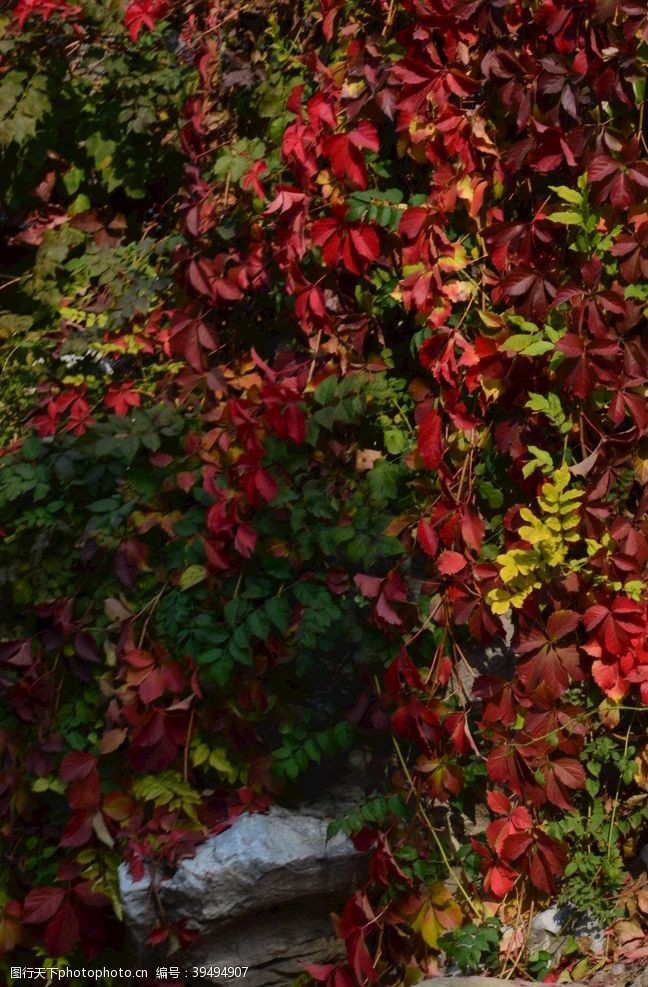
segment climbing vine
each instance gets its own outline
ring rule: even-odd
[[[643,336],[648,299],[648,173],[645,108],[648,20],[635,0],[358,0],[353,1],[18,0],[0,13],[0,152],[6,249],[0,272],[0,506],[0,690],[0,810],[4,843],[0,874],[0,963],[53,965],[120,954],[123,932],[117,870],[123,859],[136,879],[149,867],[162,876],[241,815],[299,795],[326,774],[343,771],[349,751],[363,755],[373,787],[357,810],[331,824],[372,852],[371,877],[336,918],[347,961],[306,969],[303,980],[336,987],[414,983],[437,970],[441,953],[466,971],[548,972],[517,931],[535,908],[559,897],[591,911],[630,958],[646,957],[647,892],[631,866],[647,834],[648,566],[648,354]],[[151,941],[177,949],[193,944],[197,931],[160,913]],[[564,961],[576,980],[596,962],[586,956]]]

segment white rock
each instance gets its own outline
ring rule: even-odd
[[[553,935],[558,935],[561,933],[566,917],[562,908],[555,906],[539,912],[533,919],[531,927],[535,930],[547,932]]]
[[[341,907],[350,892],[361,884],[367,874],[368,856],[355,850],[350,840],[340,834],[326,843],[327,819],[313,811],[292,812],[275,806],[266,814],[242,815],[229,830],[202,843],[194,858],[182,861],[171,878],[159,883],[157,897],[170,921],[184,918],[202,932],[199,942],[188,952],[173,959],[185,967],[248,966],[245,987],[283,987],[301,972],[303,962],[323,962],[340,957],[341,946],[334,934],[329,913]],[[132,880],[125,864],[119,868],[120,891],[126,923],[141,957],[147,957],[146,938],[157,920],[157,905],[148,873],[139,883]],[[205,977],[205,983],[226,983],[222,979]]]

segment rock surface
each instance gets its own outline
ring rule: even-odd
[[[606,942],[604,931],[589,912],[582,912],[570,903],[546,909],[534,917],[528,943],[530,951],[546,950],[552,955],[554,964],[560,959],[569,937],[578,940],[585,938],[590,949],[596,954],[604,953]]]
[[[441,976],[426,980],[417,984],[417,987],[538,987],[538,983],[532,983],[528,981],[516,979],[507,980],[477,975],[479,976],[455,977],[451,977]],[[572,984],[569,987],[584,987],[584,985]]]
[[[340,908],[349,893],[365,880],[369,857],[356,851],[350,840],[340,834],[326,843],[327,815],[316,806],[296,812],[274,806],[267,814],[242,815],[230,829],[200,845],[194,858],[182,861],[171,878],[159,883],[154,896],[150,875],[135,883],[123,863],[119,870],[120,890],[126,923],[138,954],[152,965],[156,958],[145,942],[156,921],[160,904],[170,922],[184,919],[202,932],[199,941],[182,958],[183,967],[248,966],[244,987],[286,987],[302,970],[303,962],[326,962],[340,957],[340,943],[334,935],[329,913]],[[206,976],[204,984],[230,984],[234,981]]]
[[[612,964],[599,971],[586,983],[573,983],[569,987],[648,987],[648,969],[638,969],[635,965],[627,966],[623,964]],[[522,979],[503,980],[499,978],[479,975],[466,977],[444,976],[434,977],[418,983],[416,987],[538,987],[537,982],[533,983]]]

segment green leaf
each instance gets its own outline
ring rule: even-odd
[[[554,349],[554,344],[551,342],[521,334],[514,334],[507,339],[501,344],[502,348],[508,351],[515,352],[525,355],[540,355]]]
[[[559,197],[564,201],[572,204],[579,205],[582,203],[582,194],[576,190],[565,186],[548,186],[551,190],[556,192]]]
[[[648,300],[648,283],[634,283],[636,284],[627,285],[624,290],[624,297],[641,300]]]
[[[205,580],[207,576],[208,572],[207,568],[203,565],[194,564],[186,568],[180,577],[179,584],[180,590],[185,591]]]
[[[407,434],[403,431],[397,428],[391,428],[386,430],[384,434],[385,446],[388,452],[393,455],[400,455],[407,446],[408,442]]]
[[[105,498],[90,504],[89,508],[93,513],[102,514],[115,512],[121,505],[120,501],[117,498],[114,497],[110,498]]]
[[[35,75],[29,80],[26,72],[10,71],[0,81],[0,144],[7,145],[12,143],[23,144],[27,139],[35,136],[39,124],[51,110],[51,103],[46,93],[47,79],[44,75]]]
[[[477,486],[480,497],[484,499],[492,509],[496,509],[502,506],[504,498],[501,489],[497,487],[489,481],[483,480],[479,480]]]
[[[555,346],[552,342],[545,340],[538,339],[533,341],[522,351],[522,355],[527,356],[537,356],[554,350]]]
[[[37,460],[40,456],[43,445],[41,439],[31,434],[23,443],[21,447],[21,453],[24,459],[31,461]]]
[[[276,597],[268,601],[265,605],[265,610],[275,627],[284,635],[288,628],[291,607],[288,598],[284,596],[282,597]]]
[[[329,405],[334,399],[338,384],[337,376],[331,375],[323,380],[318,386],[315,391],[314,396],[316,402],[321,405]]]
[[[551,221],[565,225],[583,225],[583,217],[578,213],[571,211],[562,211],[553,213],[548,217]]]

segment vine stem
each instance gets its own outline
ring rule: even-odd
[[[322,330],[320,329],[317,334],[315,340],[315,345],[307,379],[307,386],[311,382],[315,369],[320,347],[322,335]]]
[[[511,968],[507,973],[505,979],[510,980],[519,966],[526,947],[528,943],[532,927],[532,923],[534,914],[534,902],[531,901],[529,914],[527,924],[527,930],[524,944],[518,953]]]
[[[386,20],[382,31],[381,36],[384,37],[391,26],[393,22],[395,14],[395,0],[391,0],[388,11]]]
[[[607,851],[607,860],[609,861],[611,857],[615,821],[619,802],[619,797],[623,776],[621,772],[620,773],[613,804],[609,827]],[[634,719],[633,715],[626,733],[623,756],[624,760],[627,755],[631,730]]]
[[[158,604],[168,585],[168,582],[165,582],[157,595],[153,598],[134,616],[134,620],[140,617],[148,610],[146,618],[139,637],[138,648],[142,647],[152,615]]]
[[[392,735],[392,739],[397,756],[408,783],[416,801],[418,810],[431,835],[441,856],[443,863],[472,912],[477,917],[481,917],[481,913],[473,901],[463,884],[459,875],[452,866],[441,841],[431,820],[423,806],[418,790],[417,790],[397,739]]]
[[[515,933],[518,927],[522,909],[523,898],[518,889],[516,889],[516,915],[511,937],[505,956],[500,965],[500,971],[505,971],[513,950],[515,939]],[[505,979],[510,979],[510,975],[505,977]]]
[[[190,715],[185,744],[183,763],[183,781],[188,784],[189,766],[189,756],[191,739],[193,731],[193,727],[195,716],[195,705],[192,705]]]

